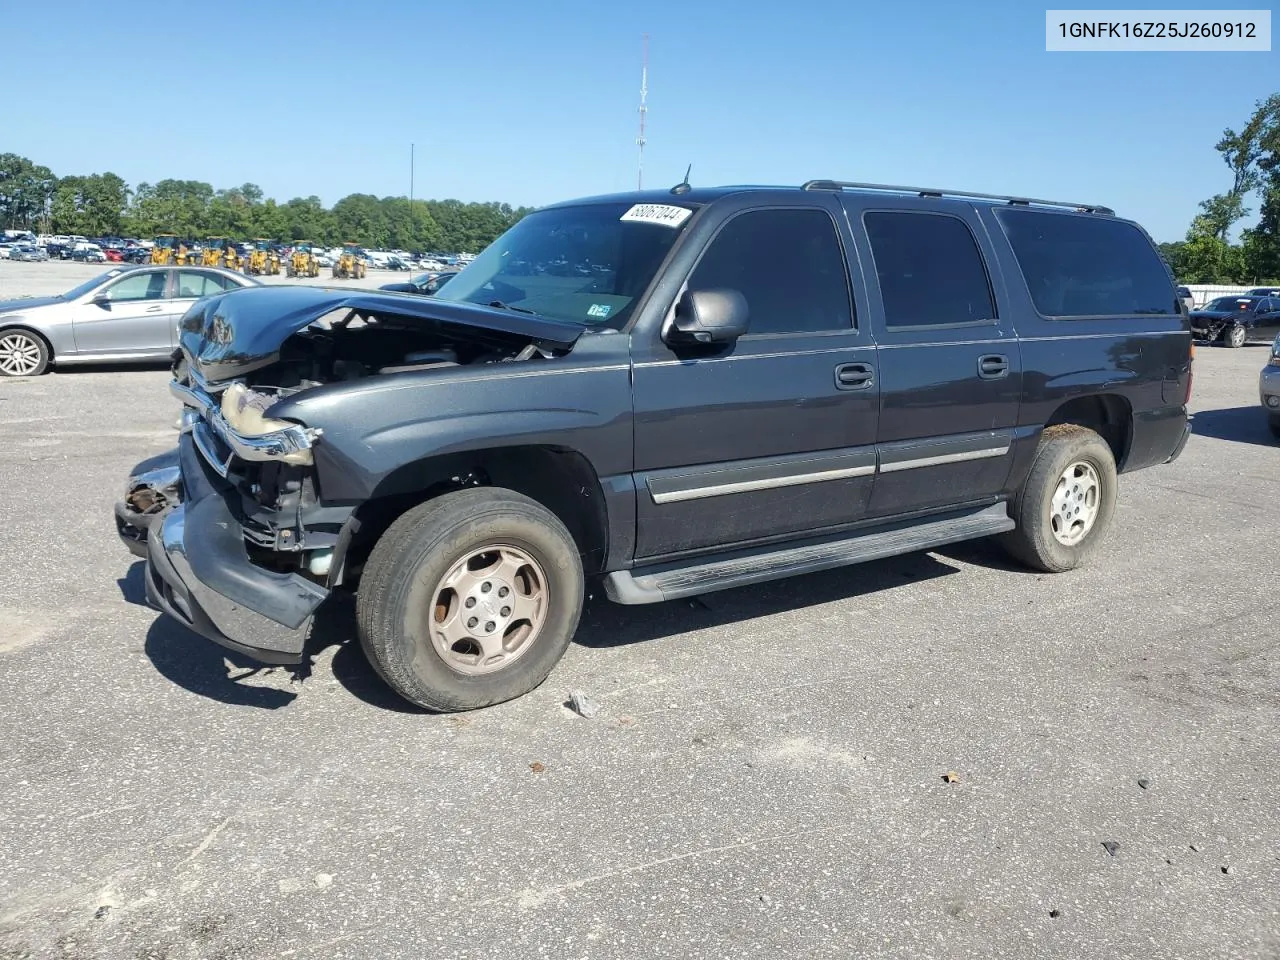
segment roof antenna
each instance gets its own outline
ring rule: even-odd
[[[691,162],[687,168],[685,176],[682,182],[673,187],[669,192],[674,195],[682,195],[689,192],[691,189],[689,178],[691,171]]]

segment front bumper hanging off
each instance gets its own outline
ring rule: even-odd
[[[221,490],[213,486],[189,433],[182,436],[172,465],[154,467],[130,480],[131,497],[116,505],[116,524],[122,540],[131,551],[146,560],[145,581],[148,602],[193,631],[225,647],[265,663],[294,663],[300,661],[315,611],[329,592],[323,587],[296,574],[272,572],[249,561],[241,525],[233,515]],[[145,514],[135,509],[137,485],[146,475],[150,481],[171,481],[167,500],[160,508]]]

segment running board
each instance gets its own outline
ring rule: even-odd
[[[605,591],[612,601],[624,604],[640,604],[660,602],[919,551],[1012,530],[1015,526],[1004,502],[989,507],[937,516],[887,528],[882,527],[837,539],[830,538],[772,550],[741,551],[694,559],[682,565],[664,564],[612,572],[605,579]]]

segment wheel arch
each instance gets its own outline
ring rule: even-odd
[[[1122,472],[1132,446],[1133,432],[1133,409],[1129,400],[1120,394],[1100,394],[1073,398],[1062,403],[1046,421],[1045,427],[1063,424],[1072,424],[1088,428],[1099,434],[1112,450],[1118,471]]]
[[[0,321],[0,335],[17,330],[35,336],[44,344],[47,354],[48,361],[51,365],[55,358],[55,350],[51,339],[48,334],[36,328],[21,321],[6,322]]]
[[[600,480],[587,457],[575,449],[551,445],[518,445],[496,447],[427,457],[402,465],[382,479],[371,497],[356,508],[340,533],[330,576],[330,586],[350,583],[383,533],[401,514],[424,502],[454,490],[485,486],[506,488],[530,497],[555,514],[566,526],[578,546],[585,574],[602,572],[608,549],[608,512]]]

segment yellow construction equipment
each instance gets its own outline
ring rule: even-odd
[[[205,266],[221,266],[227,269],[237,271],[241,269],[241,259],[233,243],[225,237],[211,237],[206,240],[203,248],[201,264]]]
[[[154,244],[151,251],[151,263],[163,265],[174,264],[181,266],[186,265],[190,257],[186,245],[173,234],[163,234],[154,238]]]
[[[259,238],[254,240],[252,249],[244,265],[245,274],[262,275],[276,275],[280,273],[280,257],[273,242],[264,238]]]
[[[343,250],[333,267],[333,278],[353,278],[357,279],[365,277],[367,269],[364,259],[364,251],[355,242],[348,242],[343,245]]]
[[[319,276],[320,268],[311,243],[307,241],[297,241],[294,246],[292,254],[286,265],[287,275],[293,277],[303,277],[314,278]]]

